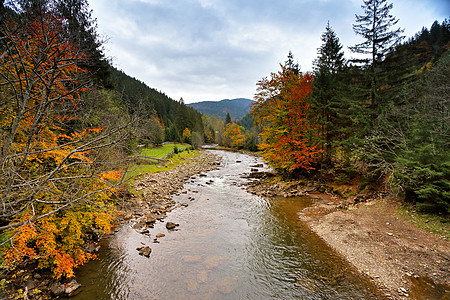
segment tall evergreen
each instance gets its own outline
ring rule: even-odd
[[[286,60],[284,65],[287,69],[291,70],[296,74],[298,75],[300,71],[300,67],[298,63],[294,61],[294,57],[291,51],[289,51],[288,56],[288,60]]]
[[[321,38],[323,42],[322,46],[318,50],[318,57],[314,62],[314,71],[315,75],[314,86],[314,90],[312,100],[313,107],[317,112],[318,121],[321,127],[321,149],[324,150],[327,160],[330,159],[332,145],[338,138],[338,134],[339,128],[345,125],[340,120],[343,116],[345,106],[343,102],[342,96],[339,90],[340,81],[339,76],[344,67],[345,61],[341,45],[338,38],[328,22],[324,32]]]
[[[360,60],[369,66],[369,76],[371,81],[370,98],[370,103],[373,108],[378,106],[377,92],[379,88],[379,82],[380,72],[379,65],[387,53],[391,51],[400,43],[403,38],[402,34],[404,30],[400,28],[392,29],[398,22],[397,18],[390,14],[393,4],[388,4],[386,0],[363,0],[364,5],[360,6],[364,9],[364,15],[356,15],[356,24],[353,24],[353,29],[357,35],[360,35],[366,40],[349,48],[354,52],[360,54],[368,54],[369,58]]]
[[[231,122],[231,117],[229,113],[227,112],[226,118],[225,121],[225,125],[231,123],[232,121]]]

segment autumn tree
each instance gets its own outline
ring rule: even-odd
[[[191,141],[191,130],[190,132],[189,128],[185,128],[183,131],[182,136],[184,142],[186,143],[190,143]]]
[[[79,111],[82,100],[90,84],[90,76],[79,64],[90,58],[67,37],[65,29],[66,21],[48,5],[20,8],[14,3],[9,5],[10,13],[2,16],[1,24],[0,69],[0,150],[0,228],[10,246],[6,251],[4,263],[9,266],[20,262],[25,258],[38,261],[39,267],[51,269],[55,277],[73,276],[73,269],[94,256],[83,249],[84,238],[93,230],[109,231],[113,217],[113,210],[110,197],[121,192],[118,188],[123,172],[114,170],[103,155],[103,150],[119,143],[124,133],[120,127],[75,128],[71,126],[80,119]],[[47,4],[42,1],[31,4]]]
[[[223,132],[224,142],[225,146],[236,148],[240,148],[243,146],[245,138],[242,132],[244,129],[235,123],[233,122],[231,123],[226,124],[224,134]]]
[[[262,142],[259,147],[264,158],[276,168],[284,171],[309,170],[313,169],[321,153],[317,141],[317,125],[311,122],[309,97],[312,90],[313,76],[307,73],[303,74],[288,66],[281,65],[281,70],[271,74],[270,78],[264,78],[257,83],[257,92],[254,97],[255,102],[251,110],[252,115],[255,121],[262,129]]]
[[[138,124],[137,129],[137,134],[141,142],[147,145],[152,144],[150,145],[156,146],[161,145],[163,141],[164,136],[164,132],[161,123],[156,114],[146,119],[141,119]]]
[[[353,29],[357,35],[361,35],[364,39],[364,41],[349,48],[354,52],[360,54],[368,54],[369,58],[361,60],[369,66],[371,83],[370,97],[372,106],[377,105],[377,94],[379,87],[379,79],[380,75],[379,65],[387,53],[391,51],[400,43],[403,38],[402,34],[404,30],[400,28],[392,29],[399,21],[389,13],[394,4],[388,4],[386,0],[364,0],[362,7],[364,11],[364,15],[356,15],[356,24],[353,24]]]

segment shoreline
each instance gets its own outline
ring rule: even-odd
[[[204,150],[200,150],[199,154],[193,157],[187,159],[182,163],[170,170],[162,171],[154,173],[143,174],[133,182],[132,187],[141,196],[134,196],[129,199],[125,200],[119,208],[124,214],[120,223],[129,221],[134,222],[133,228],[138,230],[147,226],[151,226],[157,220],[165,219],[167,213],[178,206],[172,198],[172,196],[180,192],[184,185],[185,181],[195,175],[217,169],[220,165],[220,161],[217,156]]]
[[[143,174],[132,183],[132,188],[140,195],[129,194],[117,204],[117,210],[123,214],[116,219],[116,228],[129,222],[134,223],[133,228],[144,235],[146,232],[140,230],[145,227],[150,227],[153,223],[166,217],[166,213],[177,207],[172,195],[179,193],[182,189],[185,181],[196,174],[201,174],[216,169],[220,166],[220,161],[217,156],[209,152],[200,150],[199,154],[193,157],[185,158],[184,162],[167,171],[162,167],[160,172]],[[74,277],[61,280],[52,278],[50,273],[35,270],[32,263],[25,263],[18,267],[19,270],[15,276],[10,279],[9,287],[0,294],[0,299],[8,299],[12,296],[28,299],[51,299],[58,297],[67,298],[77,294],[81,286]],[[100,241],[116,233],[113,229],[109,234],[99,236],[86,242],[85,251],[95,254],[100,250]]]
[[[363,195],[358,195],[344,199],[332,194],[328,185],[314,181],[298,181],[280,182],[273,173],[265,172],[251,173],[249,177],[257,179],[248,183],[246,189],[250,193],[265,197],[281,196],[286,197],[294,197],[311,196],[317,200],[313,205],[298,212],[299,220],[303,222],[328,245],[359,272],[373,281],[387,299],[448,299],[450,295],[450,244],[448,240],[416,227],[408,221],[402,220],[397,210],[399,204],[396,200],[376,193]],[[132,189],[138,194],[123,200],[118,206],[118,210],[125,213],[118,219],[118,226],[130,222],[134,229],[142,234],[157,221],[165,218],[167,213],[178,207],[172,196],[181,192],[184,184],[191,177],[216,169],[221,165],[219,156],[207,151],[201,151],[194,157],[188,158],[182,163],[172,169],[142,175],[132,183]],[[64,283],[42,277],[38,286],[41,290],[64,296],[71,294],[63,289]],[[91,252],[98,252],[98,243],[93,243]],[[23,287],[30,291],[32,286],[25,282]],[[24,273],[34,279],[36,274]],[[75,279],[68,279],[69,284]]]
[[[355,268],[359,272],[373,281],[388,299],[448,299],[450,295],[450,244],[449,240],[417,227],[407,221],[402,219],[398,210],[400,203],[394,197],[387,197],[379,193],[357,195],[345,199],[328,192],[331,188],[315,181],[299,181],[279,182],[275,179],[275,175],[270,173],[260,174],[256,173],[252,175],[261,178],[257,181],[251,182],[247,187],[248,192],[262,196],[271,196],[294,197],[311,196],[317,200],[313,205],[298,212],[299,220],[303,222],[328,245]]]

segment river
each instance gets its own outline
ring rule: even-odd
[[[252,165],[263,163],[257,157],[238,153],[211,150],[222,157],[222,166],[217,170],[209,172],[204,176],[194,176],[185,184],[183,193],[173,196],[177,203],[188,205],[179,207],[170,212],[164,222],[158,223],[150,231],[150,236],[138,233],[128,224],[123,225],[114,235],[103,241],[98,260],[91,261],[77,272],[77,279],[83,286],[80,292],[71,299],[265,299],[381,299],[380,295],[372,283],[356,272],[298,219],[297,212],[312,203],[313,198],[263,198],[247,193],[243,186],[247,180],[244,175],[249,173]],[[150,258],[140,256],[136,248],[140,246],[149,246],[153,249]],[[165,229],[165,221],[180,223],[175,232]],[[157,233],[165,233],[164,237],[158,239],[159,243],[152,243]]]

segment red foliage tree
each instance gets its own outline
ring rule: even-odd
[[[282,70],[277,73],[272,73],[270,78],[264,78],[257,83],[257,92],[255,96],[256,101],[252,108],[252,115],[257,124],[262,127],[262,141],[260,149],[264,158],[277,169],[292,171],[298,169],[309,170],[314,169],[314,165],[319,158],[318,154],[322,152],[315,141],[317,134],[317,128],[310,113],[310,105],[308,98],[312,90],[313,77],[310,73],[303,74],[287,66],[281,66]]]

